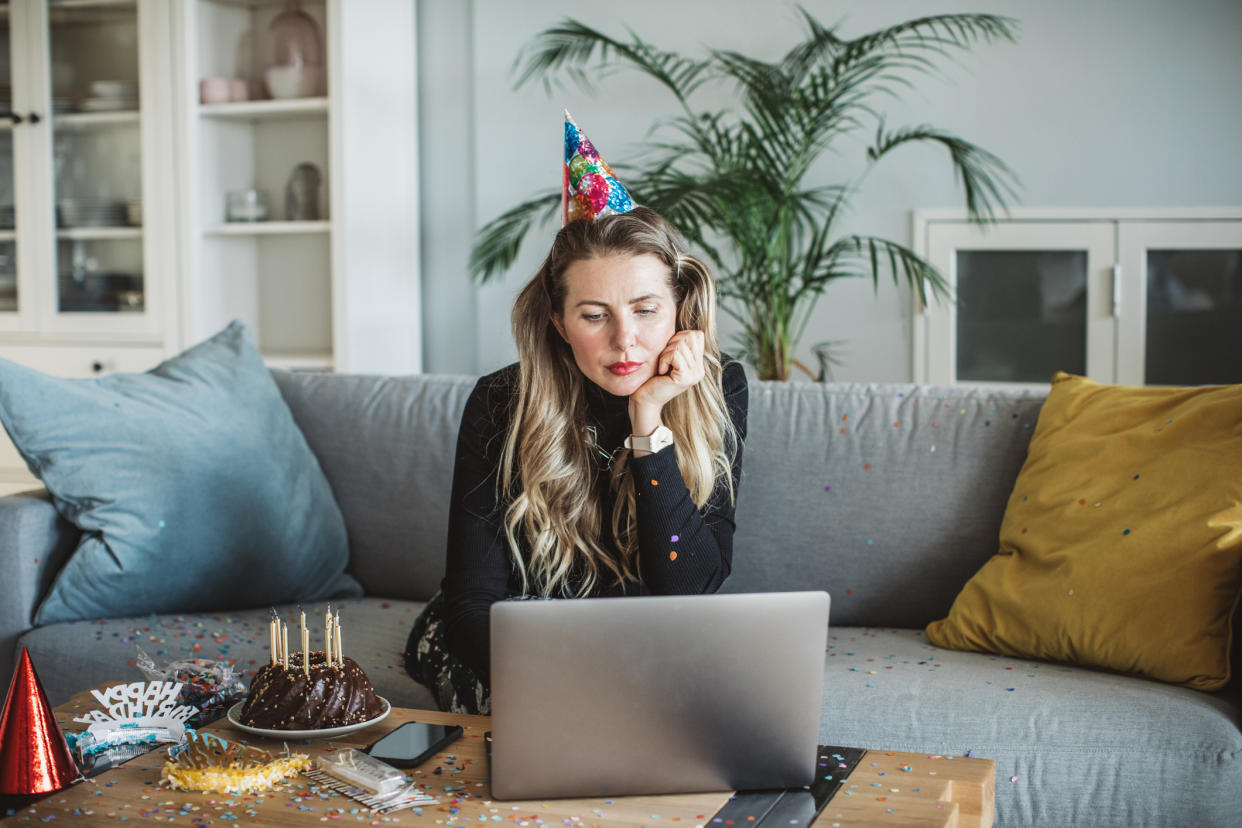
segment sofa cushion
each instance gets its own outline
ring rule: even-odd
[[[1217,689],[1229,681],[1232,622],[1242,583],[1242,385],[1192,388],[1139,388],[1099,385],[1085,378],[1058,373],[1039,419],[1029,452],[1005,512],[998,551],[964,587],[946,618],[927,627],[930,640],[943,646],[1074,663],[1140,675],[1202,689]]]
[[[1045,393],[1039,390],[952,388],[890,384],[839,384],[760,382],[751,385],[749,426],[734,540],[733,571],[722,590],[733,592],[823,589],[831,593],[833,624],[920,627],[945,615],[962,586],[995,551],[1001,516],[1021,464]]]
[[[159,612],[258,606],[361,592],[345,571],[348,557],[344,524],[327,482],[242,324],[235,322],[216,336],[142,374],[116,374],[96,379],[60,379],[0,359],[0,419],[32,471],[44,482],[60,514],[84,533],[35,614],[36,623]]]
[[[348,532],[351,559],[350,570],[370,595],[426,601],[436,592],[444,572],[449,502],[457,436],[461,415],[476,378],[432,376],[382,377],[340,374],[313,374],[276,371],[272,373],[336,494]]]
[[[1204,693],[1168,684],[1063,665],[932,647],[920,631],[837,627],[829,630],[820,739],[827,743],[930,754],[975,755],[996,760],[996,826],[1124,828],[1165,825],[1235,826],[1242,809],[1242,714],[1237,687],[1218,693]]]

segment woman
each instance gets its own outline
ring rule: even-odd
[[[689,255],[671,226],[651,209],[636,207],[623,214],[570,222],[558,233],[547,259],[516,301],[511,317],[520,361],[479,380],[465,407],[458,440],[449,525],[447,568],[441,591],[418,618],[407,645],[406,670],[431,690],[442,710],[488,713],[489,607],[502,599],[716,592],[730,572],[734,511],[746,425],[747,385],[739,363],[723,364],[716,337],[714,284],[706,266]]]

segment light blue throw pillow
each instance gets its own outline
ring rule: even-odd
[[[345,525],[327,480],[242,323],[235,321],[219,334],[143,374],[116,374],[95,379],[61,379],[0,359],[0,419],[33,473],[41,478],[61,515],[84,531],[80,542],[36,612],[37,625],[71,620],[250,607],[362,594],[358,583],[346,573],[348,550]]]

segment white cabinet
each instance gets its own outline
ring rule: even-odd
[[[1188,385],[1242,382],[1242,209],[1182,210],[1154,211],[1015,211],[1014,215],[991,226],[973,225],[957,212],[928,211],[915,214],[915,249],[944,273],[954,290],[954,300],[915,310],[914,380],[942,384],[1046,384],[1056,370],[1082,374],[1103,383]]]
[[[171,217],[176,195],[167,172],[172,162],[172,123],[161,114],[172,110],[171,87],[160,75],[169,64],[168,5],[160,0],[16,0],[0,8],[0,44],[8,83],[0,86],[0,236],[0,357],[13,348],[38,343],[119,343],[168,347],[172,302],[175,222]]]
[[[55,374],[74,377],[143,369],[217,332],[235,317],[248,321],[268,364],[296,368],[402,374],[421,370],[415,3],[405,0],[308,0],[299,4],[323,36],[325,66],[317,87],[291,90],[302,96],[271,100],[266,85],[268,27],[291,0],[12,0],[0,3],[0,356]],[[268,193],[268,219],[250,222],[226,221],[226,194],[251,188]],[[0,491],[31,481],[7,441],[0,441]],[[200,86],[208,78],[224,79],[227,101],[202,103]],[[286,193],[293,179],[296,216],[287,216]],[[220,100],[219,80],[207,84],[210,101]]]

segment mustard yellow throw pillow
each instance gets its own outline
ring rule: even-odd
[[[1189,388],[1144,388],[1100,385],[1087,379],[1058,372],[1041,413],[1001,526],[999,550],[965,585],[946,618],[927,625],[927,637],[937,646],[1072,663],[1142,676],[1204,690],[1216,690],[1229,682],[1232,621],[1242,590],[1242,385]]]

